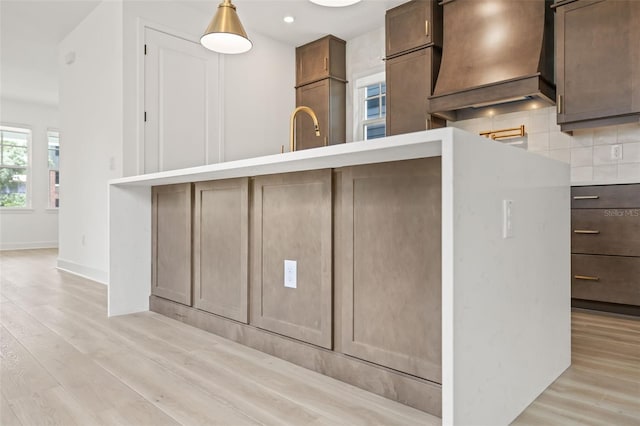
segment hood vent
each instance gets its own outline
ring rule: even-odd
[[[429,109],[432,114],[453,121],[555,105],[555,87],[553,75],[553,13],[550,0],[446,0],[442,1],[444,17],[444,37],[442,62],[433,95],[429,99]]]

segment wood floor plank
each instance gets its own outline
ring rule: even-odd
[[[38,391],[28,396],[9,400],[9,403],[16,416],[23,425],[36,425],[83,426],[100,425],[99,420],[86,410],[66,392],[61,386]]]

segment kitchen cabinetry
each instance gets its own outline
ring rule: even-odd
[[[299,86],[330,77],[341,80],[346,80],[346,42],[333,36],[329,35],[315,41],[296,48],[296,86]]]
[[[572,297],[574,306],[628,313],[640,314],[640,183],[629,185],[587,186],[572,188]]]
[[[439,156],[433,158],[342,168],[340,191],[340,217],[341,237],[339,250],[344,261],[340,263],[339,279],[342,290],[342,351],[347,354],[441,384],[441,162]]]
[[[248,178],[203,182],[195,183],[194,248],[194,307],[241,322],[248,323],[248,284]]]
[[[432,93],[434,81],[439,69],[441,55],[439,50],[432,48],[426,48],[388,59],[386,63],[387,105],[386,116],[386,135],[393,135],[418,131],[445,126],[446,122],[429,114],[427,97]]]
[[[152,194],[152,283],[151,294],[191,306],[191,220],[193,196],[191,183],[153,187]]]
[[[298,106],[303,105],[312,108],[317,116],[320,129],[320,137],[315,134],[313,123],[310,117],[305,114],[299,114],[296,119],[296,139],[297,149],[305,149],[332,144],[345,141],[345,118],[346,87],[344,82],[328,78],[299,87],[296,92],[296,102]]]
[[[427,46],[435,46],[442,47],[442,7],[435,0],[413,0],[391,9],[386,12],[386,25],[385,29],[386,45],[386,56],[389,57]]]
[[[385,63],[387,87],[386,100],[387,104],[386,115],[386,135],[394,135],[446,126],[446,121],[429,114],[428,97],[432,95],[441,60],[442,30],[442,7],[435,1],[414,0],[386,11],[386,59]]]
[[[251,325],[330,349],[332,345],[332,188],[331,169],[255,177],[253,184],[251,248]],[[288,260],[295,262],[295,268],[285,275]]]
[[[320,131],[320,137],[316,136],[312,120],[305,114],[298,114],[296,121],[296,150],[305,149],[346,142],[346,73],[345,56],[346,42],[330,35],[296,48],[296,106],[307,106],[314,110],[318,119]]]
[[[566,1],[556,2],[556,58],[558,123],[564,131],[636,121],[640,120],[640,2],[633,0],[584,0]]]

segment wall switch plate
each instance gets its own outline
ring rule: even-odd
[[[503,215],[502,238],[504,239],[513,238],[513,200],[503,200]]]
[[[611,146],[611,160],[621,160],[623,157],[622,145],[618,144]]]
[[[293,260],[284,260],[284,286],[288,288],[297,288],[297,261]]]

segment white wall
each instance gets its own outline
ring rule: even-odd
[[[346,71],[348,83],[347,82],[346,109],[346,142],[354,141],[354,131],[353,127],[358,118],[355,115],[353,98],[354,86],[357,80],[363,77],[385,71],[385,66],[383,60],[385,56],[385,36],[384,17],[381,17],[381,26],[377,29],[369,32],[347,41],[346,50]]]
[[[519,141],[526,149],[544,156],[569,163],[571,167],[571,183],[587,182],[602,183],[631,182],[640,182],[640,123],[622,125],[575,131],[573,136],[561,132],[556,122],[556,107],[500,115],[489,118],[480,118],[449,123],[449,125],[467,130],[474,133],[486,130],[493,130],[514,127],[525,124],[526,136]],[[619,160],[610,159],[611,147],[614,143],[622,145],[623,158]]]
[[[223,121],[221,154],[223,161],[227,161],[263,155],[279,153],[281,144],[288,145],[288,131],[289,115],[295,106],[295,47],[278,42],[254,32],[250,28],[246,28],[254,47],[248,53],[239,55],[222,55],[220,75]],[[124,76],[124,176],[136,175],[141,172],[138,166],[143,107],[140,103],[141,95],[139,59],[143,53],[142,48],[141,26],[145,25],[192,40],[197,42],[216,11],[217,3],[211,3],[211,14],[204,14],[196,9],[172,1],[125,1],[123,10]]]
[[[0,249],[18,249],[58,247],[58,210],[48,208],[48,151],[47,130],[54,130],[59,128],[58,110],[55,106],[23,102],[14,100],[2,99],[0,109],[0,123],[4,125],[11,125],[28,128],[32,130],[31,151],[31,208],[18,210],[0,209]]]
[[[60,238],[58,266],[101,282],[107,282],[108,276],[108,229],[107,180],[122,176],[122,18],[122,1],[109,1],[102,3],[74,30],[62,41],[59,48],[60,102],[60,119],[63,138],[63,154],[61,158],[59,232]],[[65,63],[65,57],[71,52],[75,52],[75,61],[70,64]]]

